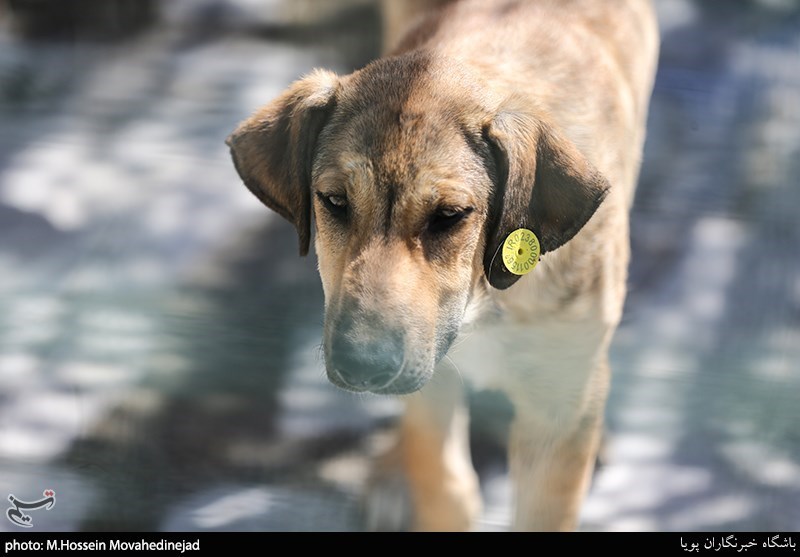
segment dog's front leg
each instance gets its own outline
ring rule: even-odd
[[[582,503],[591,481],[597,454],[601,443],[605,389],[601,387],[587,397],[591,402],[578,408],[575,412],[556,421],[542,420],[540,415],[519,413],[511,426],[509,441],[509,462],[515,497],[513,529],[519,531],[570,531],[576,528]],[[603,369],[599,374],[606,377]]]
[[[566,439],[561,439],[551,445],[530,438],[527,425],[518,421],[512,427],[510,441],[510,466],[515,488],[515,507],[513,529],[519,531],[570,531],[576,528],[581,505],[592,475],[600,437],[599,419],[597,424],[589,426],[590,430],[578,432]]]
[[[368,493],[366,512],[367,526],[373,530],[463,531],[471,529],[481,507],[477,475],[472,467],[468,439],[468,418],[461,381],[453,370],[438,370],[435,376],[423,390],[406,398],[406,410],[399,427],[397,444],[377,462]]]

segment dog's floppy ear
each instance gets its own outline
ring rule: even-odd
[[[294,224],[299,237],[301,256],[308,253],[310,238],[311,205],[310,201],[311,167],[317,139],[334,105],[338,79],[334,73],[318,70],[291,85],[287,91],[240,124],[227,139],[236,169],[248,189],[266,205]]]
[[[495,288],[506,289],[521,277],[510,272],[504,265],[501,251],[505,240],[515,229],[526,228],[534,232],[539,240],[542,254],[557,249],[575,236],[599,207],[609,188],[608,182],[586,159],[573,144],[542,118],[517,112],[506,112],[495,117],[484,129],[484,135],[491,149],[496,169],[496,188],[488,222],[486,251],[484,257],[484,270],[489,283]]]

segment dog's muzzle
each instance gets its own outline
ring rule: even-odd
[[[330,337],[325,349],[328,377],[336,385],[345,389],[358,392],[389,393],[394,392],[393,386],[403,374],[404,362],[404,350],[403,335],[398,331],[375,327],[371,328],[368,339],[356,333],[350,318],[344,318],[338,323]]]
[[[361,314],[354,318],[354,312],[344,311],[335,316],[328,316],[328,331],[325,347],[325,363],[330,381],[337,386],[350,391],[386,394],[399,394],[419,388],[416,381],[407,377],[405,336],[402,328],[389,326],[376,315],[366,316]]]

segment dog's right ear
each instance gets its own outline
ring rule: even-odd
[[[279,97],[259,110],[240,125],[225,141],[230,148],[236,170],[249,190],[266,205],[294,224],[298,234],[301,255],[308,254],[311,232],[311,170],[317,139],[335,104],[339,78],[331,72],[317,70],[308,76],[294,83]]]

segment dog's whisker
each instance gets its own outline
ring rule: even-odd
[[[458,378],[461,383],[462,388],[466,388],[466,383],[460,370],[458,366],[455,362],[450,356],[446,354],[445,357],[450,363],[455,371]]]
[[[471,336],[471,332],[467,332],[460,335],[456,342],[451,346],[451,350],[455,348],[456,348],[462,344]]]

